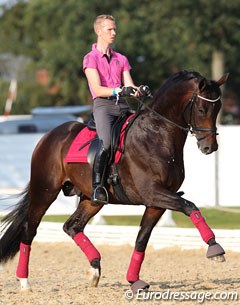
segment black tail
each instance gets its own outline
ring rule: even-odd
[[[9,260],[13,258],[19,250],[22,234],[28,216],[28,212],[29,200],[28,201],[29,193],[29,184],[24,191],[18,196],[22,197],[13,210],[2,219],[0,227],[0,235],[2,234],[0,241],[0,263],[5,263]]]

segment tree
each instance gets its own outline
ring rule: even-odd
[[[28,2],[20,2],[13,7],[6,9],[0,19],[1,32],[0,39],[6,43],[0,45],[0,52],[10,52],[31,57],[33,61],[33,69],[47,69],[51,78],[45,93],[53,85],[59,85],[59,91],[55,96],[46,94],[46,103],[56,104],[75,104],[91,102],[90,96],[85,77],[82,72],[82,58],[90,49],[92,44],[95,40],[92,24],[96,15],[106,13],[113,14],[117,18],[118,36],[114,47],[119,51],[127,55],[133,68],[132,74],[136,84],[148,84],[153,90],[157,89],[170,74],[182,69],[196,70],[210,78],[212,74],[211,69],[212,57],[215,52],[220,52],[224,55],[225,67],[226,71],[230,71],[230,80],[226,86],[227,91],[236,91],[240,72],[238,66],[240,37],[238,12],[240,8],[238,1],[230,0],[197,0],[193,2],[189,0],[143,0],[139,2],[132,0],[101,1],[97,0],[88,1],[78,0],[63,1],[59,0],[32,0]]]

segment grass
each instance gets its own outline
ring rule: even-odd
[[[240,229],[240,208],[233,207],[235,208],[202,208],[200,209],[207,222],[211,228],[224,229]],[[141,220],[141,216],[134,216],[104,216],[105,221],[110,225],[139,226]],[[189,218],[184,215],[183,213],[173,212],[173,218],[176,223],[177,227],[190,228],[194,227]],[[69,215],[47,215],[42,219],[45,221],[61,222],[62,223],[66,221],[69,217]]]
[[[200,208],[201,212],[204,217],[211,228],[220,229],[240,229],[240,210],[239,208],[237,213],[235,209],[227,209],[228,211],[223,210],[216,208]],[[173,214],[173,218],[175,221],[178,227],[193,227],[193,225],[190,220],[186,216],[181,213],[174,212]]]

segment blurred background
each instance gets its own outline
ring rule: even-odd
[[[70,0],[66,1],[56,0],[31,0],[27,1],[7,0],[0,0],[0,108],[3,113],[10,80],[16,79],[18,84],[18,91],[16,101],[11,111],[12,114],[28,114],[35,106],[84,105],[92,103],[85,77],[82,72],[82,58],[90,50],[95,38],[92,24],[95,16],[103,13],[112,14],[117,20],[117,39],[113,47],[127,55],[133,68],[132,74],[136,84],[148,84],[154,92],[171,74],[183,69],[195,70],[209,78],[214,78],[220,69],[230,73],[230,78],[226,85],[224,103],[221,119],[221,124],[239,124],[240,118],[239,82],[240,70],[238,63],[240,59],[240,2],[232,0],[197,0],[193,2],[189,0],[144,0],[140,1],[132,0],[101,1],[97,0]]]
[[[201,155],[190,139],[187,143],[185,156],[186,170],[186,179],[183,186],[187,198],[203,206],[239,206],[238,182],[238,159],[240,148],[238,144],[240,116],[240,92],[239,88],[240,70],[240,1],[232,0],[177,0],[117,0],[113,1],[85,0],[36,0],[22,1],[12,0],[6,1],[0,0],[0,101],[1,121],[5,123],[1,136],[0,149],[0,189],[22,189],[29,179],[29,169],[32,150],[43,133],[47,131],[33,124],[23,124],[14,131],[9,121],[15,120],[21,116],[21,120],[32,118],[37,115],[36,108],[49,107],[60,110],[51,113],[43,118],[44,122],[52,122],[48,129],[74,115],[71,119],[87,120],[91,109],[92,101],[85,77],[82,71],[82,58],[89,51],[96,38],[93,29],[94,17],[100,14],[112,14],[117,20],[117,39],[113,47],[127,56],[133,69],[131,73],[136,84],[148,84],[154,93],[170,75],[182,69],[198,71],[205,77],[216,80],[227,72],[231,73],[223,91],[223,107],[218,121],[220,149],[217,153],[206,157]],[[88,105],[90,108],[74,108]]]

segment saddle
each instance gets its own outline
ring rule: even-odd
[[[114,163],[114,159],[117,151],[118,151],[122,154],[124,153],[124,143],[122,143],[123,145],[119,146],[121,136],[124,132],[124,137],[125,137],[128,131],[128,130],[135,118],[132,112],[127,112],[116,118],[113,124],[111,132],[111,138],[110,155],[108,165],[110,165]],[[88,163],[92,165],[93,165],[94,160],[96,152],[100,144],[99,138],[96,136],[90,145],[88,152]],[[87,128],[92,131],[96,131],[96,126],[93,114],[93,112],[90,117],[90,119],[87,124]],[[131,119],[128,123],[124,129],[123,130],[123,126],[126,121],[131,115]]]

